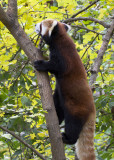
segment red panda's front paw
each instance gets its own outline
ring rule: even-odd
[[[34,62],[34,66],[37,71],[42,71],[43,65],[43,60],[39,60]]]

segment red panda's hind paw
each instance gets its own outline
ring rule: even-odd
[[[76,143],[76,140],[71,138],[70,136],[70,138],[64,133],[62,133],[62,139],[64,144],[68,144],[71,145]]]

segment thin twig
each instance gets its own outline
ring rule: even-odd
[[[19,54],[21,50],[20,46],[18,50],[14,55],[9,61],[10,62],[15,59],[15,58],[18,54],[18,52]]]
[[[82,59],[87,51],[91,46],[95,40],[98,36],[98,33],[93,40],[92,40],[90,44],[86,49],[81,58]]]
[[[43,11],[30,11],[29,13],[35,12],[33,13],[37,12],[42,13],[48,13],[46,14],[51,13],[55,14],[53,13],[58,14],[69,15],[66,13],[55,11],[45,11],[47,12]],[[24,13],[25,13],[25,12],[24,11]]]
[[[110,147],[113,143],[114,145],[114,142],[110,143],[110,144],[106,146],[105,150],[107,151]],[[112,145],[112,147],[113,147],[113,146]]]
[[[25,12],[26,14],[30,9],[34,9],[32,8],[34,7],[42,1],[42,0],[36,3],[36,4],[32,6],[27,10],[20,15],[18,15],[18,17],[22,16]]]
[[[93,30],[91,30],[86,27],[85,27],[78,25],[72,25],[72,27],[74,27],[87,30],[87,31],[95,33],[99,35],[104,35],[104,34],[97,32]]]
[[[70,17],[73,18],[77,16],[77,15],[85,11],[86,10],[99,1],[101,0],[97,0],[93,2],[85,8],[81,10],[72,16]]]
[[[101,70],[100,69],[101,77],[104,84],[105,79],[104,81],[103,75]]]
[[[5,131],[12,135],[14,137],[22,143],[28,148],[32,150],[37,156],[44,160],[46,160],[43,156],[30,145],[23,140],[12,131],[11,131],[4,127],[0,125],[0,128]]]
[[[9,150],[10,160],[12,160],[12,158],[10,146],[8,140],[7,143]]]
[[[12,84],[13,83],[12,87],[13,86],[14,86],[20,76],[21,76],[22,72],[27,64],[28,64],[29,60],[29,58],[25,63],[21,69],[20,73],[18,74],[16,78],[13,82],[11,81],[10,83]]]

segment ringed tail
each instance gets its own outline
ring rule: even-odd
[[[95,114],[91,114],[89,118],[83,127],[82,131],[81,132],[78,141],[77,139],[76,148],[76,152],[79,159],[80,160],[96,160],[96,158],[94,150],[94,139],[95,123]]]

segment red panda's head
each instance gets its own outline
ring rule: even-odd
[[[71,29],[71,28],[70,26],[64,23],[58,22],[57,20],[51,19],[47,19],[49,20],[43,20],[42,22],[35,25],[36,31],[36,32],[40,34],[46,42],[53,38],[56,38],[57,35],[67,34],[65,33]]]

